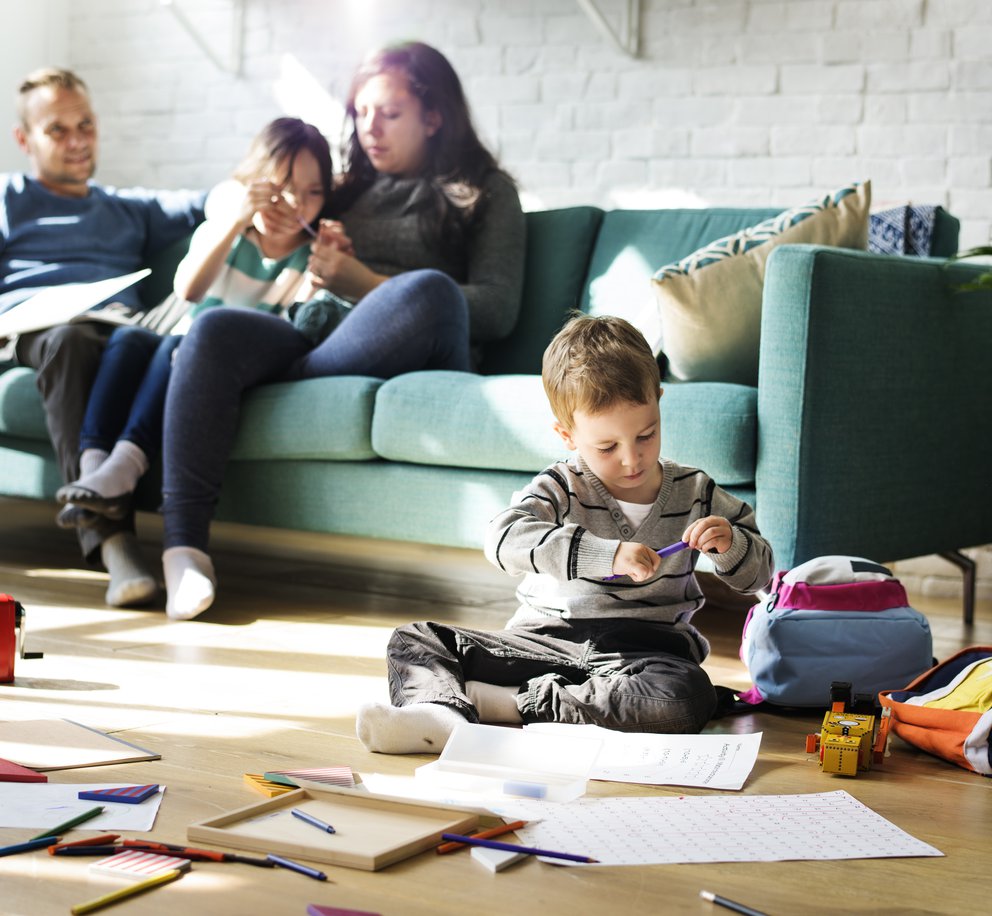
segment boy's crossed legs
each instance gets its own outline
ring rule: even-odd
[[[599,725],[617,730],[698,733],[716,710],[716,694],[708,677],[697,662],[695,639],[672,625],[617,619],[609,620],[556,621],[498,631],[475,631],[428,622],[413,623],[396,629],[387,648],[392,706],[371,703],[358,710],[357,734],[368,749],[386,753],[439,753],[458,722],[558,722]]]

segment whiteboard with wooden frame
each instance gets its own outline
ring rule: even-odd
[[[463,833],[475,829],[479,822],[478,813],[459,808],[373,794],[360,790],[326,787],[304,788],[188,826],[188,841],[283,855],[323,863],[374,871],[432,848],[440,843],[442,832]],[[328,833],[293,815],[294,807],[334,827],[335,833]]]

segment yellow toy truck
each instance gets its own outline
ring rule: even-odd
[[[851,701],[851,684],[847,682],[832,682],[831,687],[831,709],[825,713],[820,732],[806,735],[806,753],[819,752],[819,763],[824,772],[841,775],[856,776],[858,771],[869,771],[873,762],[879,764],[883,762],[888,733],[889,718],[887,709],[880,714],[857,713],[847,710],[853,705]]]

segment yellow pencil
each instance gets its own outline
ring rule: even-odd
[[[180,877],[182,872],[176,869],[171,869],[161,874],[136,883],[87,902],[72,906],[70,912],[75,916],[81,916],[131,896],[172,881]]]

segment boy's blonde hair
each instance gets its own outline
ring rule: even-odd
[[[543,356],[542,379],[553,414],[560,423],[571,430],[576,410],[596,415],[619,403],[646,404],[657,399],[660,387],[660,372],[657,360],[642,334],[627,321],[619,317],[576,315],[562,328],[548,346]]]
[[[17,114],[23,127],[28,128],[27,117],[28,96],[34,91],[41,88],[52,88],[70,91],[77,91],[88,95],[88,89],[83,80],[71,71],[60,68],[49,67],[36,70],[27,75],[20,85],[15,102]]]

